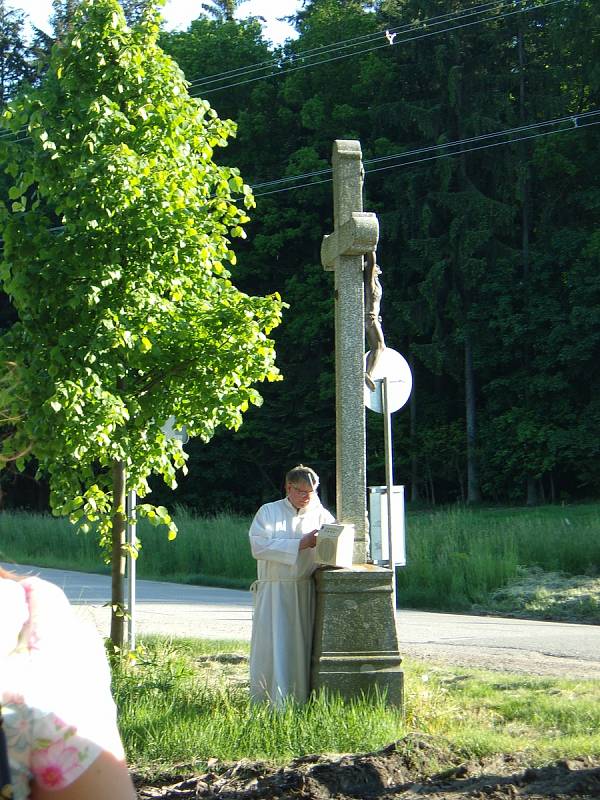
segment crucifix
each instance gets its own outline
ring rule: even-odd
[[[379,231],[378,220],[374,213],[363,212],[362,190],[363,178],[361,144],[354,140],[335,140],[332,159],[333,177],[334,233],[324,237],[321,250],[322,263],[325,269],[335,271],[335,356],[336,388],[336,510],[338,520],[355,525],[354,564],[366,563],[368,526],[366,503],[366,434],[364,400],[364,345],[365,329],[363,256],[376,250]]]
[[[324,269],[334,271],[335,287],[336,435],[336,513],[340,523],[354,526],[355,536],[352,567],[346,568],[320,568],[315,574],[316,597],[315,628],[311,661],[311,688],[316,691],[323,689],[350,698],[362,697],[375,690],[387,698],[387,702],[402,707],[403,681],[392,597],[392,571],[367,563],[366,454],[364,338],[365,334],[365,278],[363,257],[375,251],[379,234],[377,216],[362,210],[362,191],[363,177],[361,148],[358,141],[337,140],[334,144],[332,161],[333,169],[334,232],[324,237],[321,253]]]

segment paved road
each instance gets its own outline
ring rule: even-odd
[[[600,679],[600,626],[558,623],[490,617],[398,610],[397,625],[401,653],[419,658],[510,671]],[[250,592],[138,580],[137,590],[136,632],[222,639],[250,640],[253,599]],[[106,576],[33,567],[19,567],[16,571],[34,573],[61,586],[80,614],[93,620],[103,635],[109,635],[109,609],[103,605],[110,599],[110,578]]]

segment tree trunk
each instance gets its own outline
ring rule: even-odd
[[[0,59],[0,107],[3,109],[7,99],[5,96],[5,60],[3,55]]]
[[[520,169],[521,219],[521,257],[522,275],[525,293],[529,294],[530,260],[530,230],[531,178],[531,169],[529,163],[528,147],[526,142],[520,142],[519,149],[521,162]],[[517,37],[517,44],[519,67],[519,117],[521,125],[525,125],[527,121],[526,94],[526,58],[522,19],[520,19]],[[526,502],[528,506],[536,506],[539,502],[538,487],[534,478],[527,477],[527,497]],[[530,363],[531,357],[531,348],[529,340],[529,335],[527,331],[524,343],[524,363]],[[530,304],[526,301],[526,314],[529,315]]]
[[[412,389],[410,397],[410,432],[411,454],[411,494],[410,498],[411,502],[418,502],[419,498],[419,466],[417,448],[417,407],[416,388],[414,359],[410,358],[410,367],[412,375]]]
[[[435,506],[436,502],[435,493],[435,487],[433,479],[432,471],[430,465],[427,465],[427,471],[426,486],[428,498],[427,497],[429,505]]]
[[[527,506],[534,506],[538,505],[539,499],[538,495],[537,482],[535,478],[529,477],[527,479],[527,497],[526,502]]]
[[[472,351],[469,331],[465,331],[465,399],[467,454],[467,503],[479,503],[481,499],[479,485],[477,457],[476,408],[475,391],[475,379],[472,358]]]
[[[459,485],[460,489],[460,493],[461,503],[464,504],[466,499],[465,494],[464,478],[464,474],[461,467],[460,463],[456,465],[457,478]]]
[[[529,237],[530,223],[531,183],[531,169],[529,164],[528,147],[526,142],[521,142],[519,146],[522,163],[521,168],[521,222],[522,274],[525,281],[529,278],[530,248]],[[519,83],[519,116],[521,125],[525,125],[527,121],[526,106],[526,64],[524,40],[521,21],[517,37],[518,45],[519,71],[520,78]]]
[[[113,484],[112,548],[111,553],[111,569],[112,581],[111,604],[111,621],[110,638],[115,651],[123,651],[125,636],[125,597],[124,590],[125,568],[125,552],[126,516],[125,512],[126,504],[126,491],[125,466],[122,461],[114,461],[112,466]]]

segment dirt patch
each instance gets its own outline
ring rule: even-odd
[[[513,755],[478,761],[462,761],[447,748],[426,737],[409,736],[377,752],[359,755],[345,755],[336,757],[308,756],[294,761],[282,768],[275,768],[260,762],[241,761],[232,765],[208,764],[212,771],[196,776],[164,776],[151,785],[138,785],[138,799],[145,800],[152,798],[204,798],[210,800],[389,800],[396,797],[405,800],[454,800],[460,798],[529,798],[583,798],[600,797],[600,760],[586,757],[559,761],[540,768],[523,767]],[[454,765],[439,772],[439,764],[450,764]]]

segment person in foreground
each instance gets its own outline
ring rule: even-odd
[[[19,578],[0,568],[0,700],[4,736],[0,736],[0,749],[7,750],[13,800],[135,800],[136,794],[124,760],[124,753],[116,722],[116,710],[110,691],[110,673],[102,642],[95,630],[78,619],[63,592],[54,585],[35,577]]]
[[[256,514],[249,532],[252,554],[257,560],[257,580],[253,586],[255,598],[250,657],[250,697],[253,702],[269,701],[274,707],[280,707],[288,697],[304,703],[309,693],[309,678],[314,616],[314,587],[312,575],[316,567],[314,555],[318,531],[322,525],[333,522],[335,518],[322,506],[317,493],[319,478],[312,468],[300,465],[288,471],[285,480],[286,498],[262,506]]]

